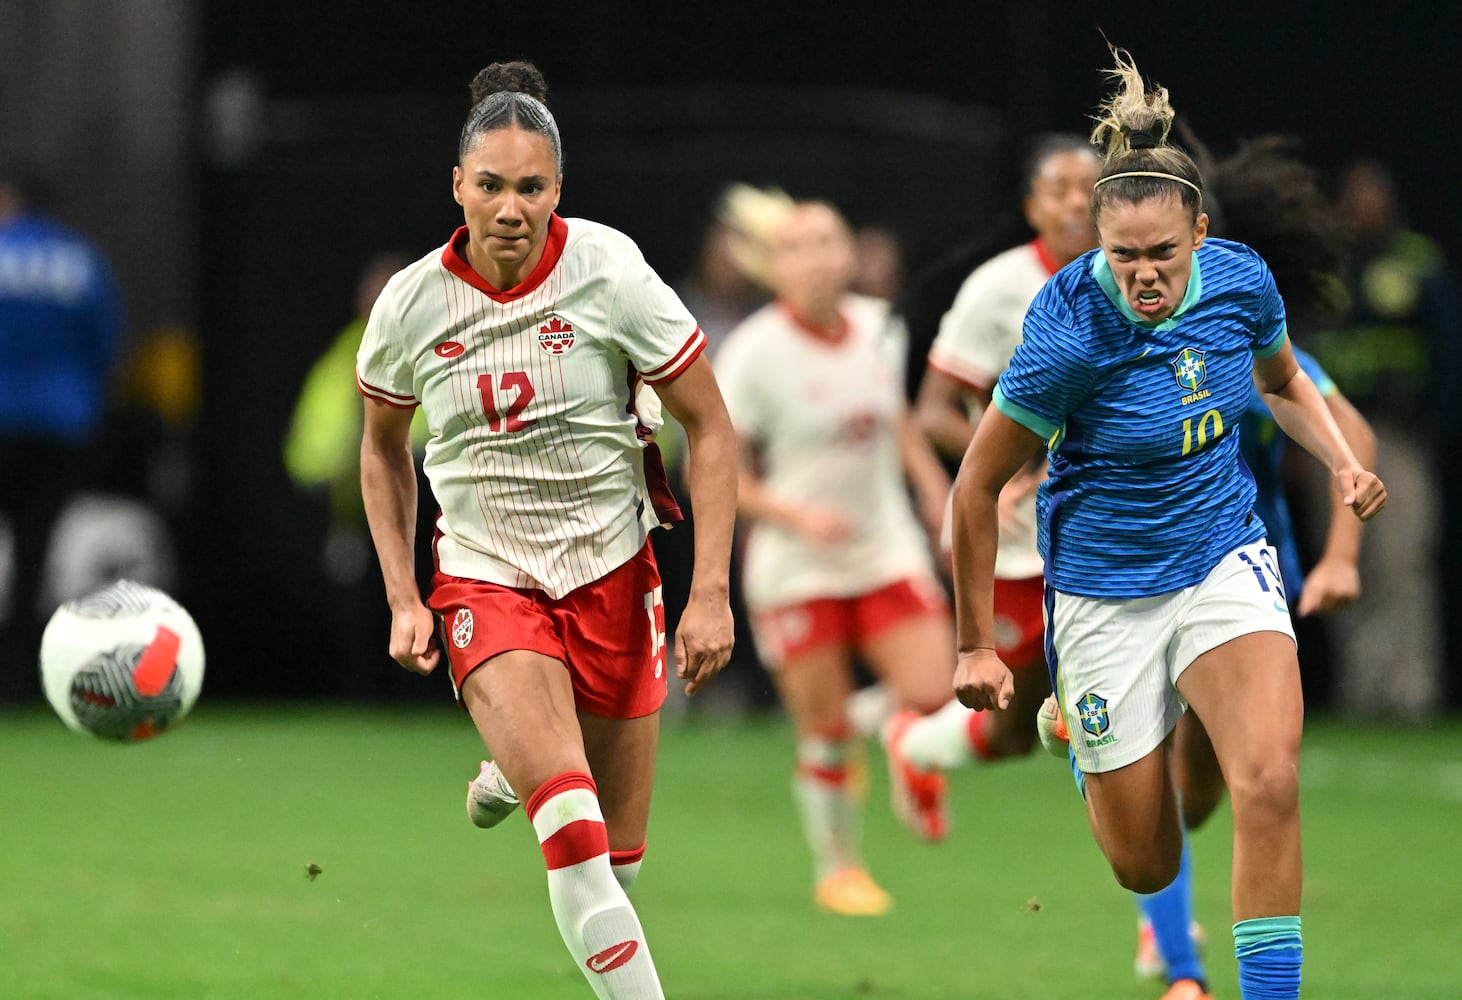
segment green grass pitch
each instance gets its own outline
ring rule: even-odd
[[[469,721],[454,708],[398,710],[205,704],[182,728],[148,744],[118,747],[68,732],[45,710],[0,713],[0,997],[36,999],[477,998],[567,1000],[591,995],[557,939],[531,827],[517,816],[491,832],[470,827],[460,804],[481,752]],[[898,901],[885,918],[840,918],[812,909],[807,863],[788,792],[791,733],[779,718],[734,722],[692,718],[666,726],[646,863],[633,895],[669,997],[676,1000],[918,998],[1069,1000],[1159,997],[1163,988],[1133,978],[1134,906],[1111,878],[1092,841],[1065,767],[1045,755],[952,776],[955,832],[942,846],[916,844],[889,816],[881,754],[870,749],[866,852],[872,871]],[[1456,844],[1462,825],[1462,725],[1402,730],[1318,720],[1309,726],[1302,772],[1306,831],[1306,997],[1437,999],[1462,996]],[[1216,998],[1238,1000],[1227,910],[1230,816],[1224,809],[1194,838],[1197,916],[1209,930],[1208,960]]]

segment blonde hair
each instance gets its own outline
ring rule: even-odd
[[[748,277],[764,286],[770,286],[770,249],[796,209],[796,202],[782,190],[775,188],[763,189],[737,182],[722,194],[717,210],[717,218],[730,232],[729,251],[736,266]]]
[[[1105,206],[1119,202],[1136,203],[1153,198],[1177,196],[1195,222],[1202,211],[1203,180],[1195,162],[1183,149],[1169,142],[1175,117],[1166,87],[1147,85],[1129,53],[1109,44],[1116,66],[1103,72],[1117,87],[1101,106],[1089,140],[1103,155],[1104,166],[1091,199],[1091,213],[1094,223]]]

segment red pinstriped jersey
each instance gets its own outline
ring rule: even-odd
[[[437,562],[442,573],[510,586],[541,589],[555,598],[602,577],[638,552],[654,522],[679,519],[649,436],[659,425],[658,397],[643,387],[673,379],[687,368],[704,349],[705,337],[678,297],[652,270],[629,237],[591,221],[552,216],[542,261],[522,284],[503,292],[493,288],[467,265],[464,227],[443,247],[394,275],[371,312],[357,359],[357,387],[368,398],[399,407],[422,406],[430,433],[424,465],[439,507]]]

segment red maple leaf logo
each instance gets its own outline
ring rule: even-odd
[[[573,326],[554,314],[545,325],[540,326],[537,338],[540,345],[549,355],[562,356],[575,344],[575,335]]]

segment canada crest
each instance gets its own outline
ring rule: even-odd
[[[573,326],[558,316],[553,314],[548,322],[540,327],[537,335],[538,343],[544,351],[553,356],[561,356],[567,353],[575,343],[575,332]]]
[[[461,608],[455,614],[451,626],[451,637],[454,644],[459,648],[465,648],[472,640],[474,623],[471,609]]]

